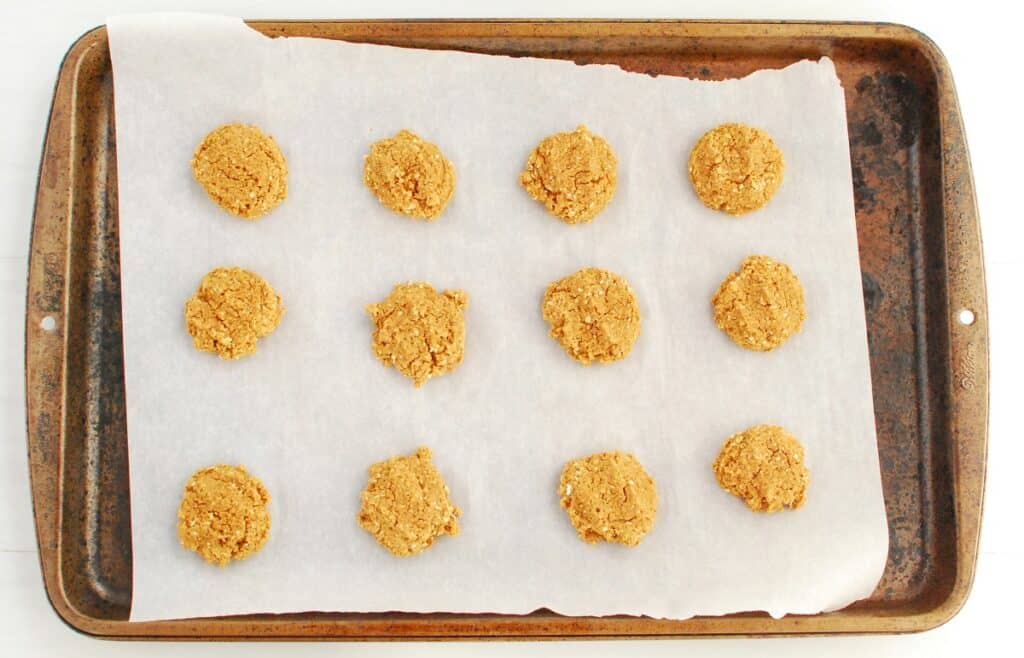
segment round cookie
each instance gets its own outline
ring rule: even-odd
[[[569,356],[587,366],[594,360],[607,363],[626,358],[640,333],[641,318],[635,294],[624,278],[612,272],[597,268],[585,268],[552,283],[546,289],[542,304],[542,315],[550,326],[550,335],[559,341]]]
[[[270,334],[278,325],[284,310],[281,299],[267,282],[257,274],[239,267],[218,267],[204,276],[196,292],[185,304],[186,327],[197,349],[217,353],[222,359],[236,359],[255,352],[258,339]]]
[[[776,512],[785,507],[796,509],[804,504],[810,474],[804,463],[804,449],[798,440],[783,428],[775,425],[762,424],[751,427],[728,438],[712,466],[716,478],[723,489],[743,499],[751,510],[765,512]]]
[[[449,490],[443,478],[431,461],[431,450],[421,446],[414,454],[396,457],[372,465],[369,470],[369,481],[361,496],[361,508],[357,518],[359,525],[372,534],[379,543],[397,556],[407,556],[420,552],[433,545],[435,539],[443,535],[459,535],[458,519],[462,512],[449,500]]]
[[[656,517],[658,499],[655,483],[633,455],[616,451],[599,453],[568,462],[563,468],[559,488],[560,504],[566,511],[580,538],[587,543],[596,543],[601,540],[636,546],[651,529]]]
[[[689,160],[689,174],[696,193],[707,207],[737,216],[763,207],[775,193],[783,179],[784,163],[781,151],[769,135],[761,129],[738,123],[726,123],[711,129],[701,137],[691,152]]]
[[[608,142],[581,125],[573,131],[557,133],[546,138],[532,151],[520,176],[520,183],[534,199],[544,204],[549,212],[569,224],[586,223],[593,219],[610,201],[615,191],[617,159]]]
[[[382,204],[396,213],[432,221],[440,215],[453,195],[455,183],[455,168],[436,144],[427,142],[408,130],[401,130],[395,136],[383,139],[373,144],[364,162],[364,183],[376,196]]]
[[[267,213],[283,201],[287,194],[288,168],[284,157],[273,137],[262,132],[257,126],[234,123],[218,127],[205,137],[195,150],[191,165],[195,178],[202,186],[210,198],[228,212],[245,219],[254,220]]]
[[[188,481],[177,514],[179,539],[183,546],[198,553],[208,562],[223,566],[234,560],[244,559],[260,549],[268,538],[271,522],[267,507],[270,497],[264,485],[256,478],[248,474],[243,466],[216,465],[196,471]]]
[[[430,378],[455,369],[462,361],[465,344],[465,324],[463,312],[468,303],[468,295],[462,290],[446,290],[441,294],[426,282],[411,282],[396,285],[385,301],[365,306],[374,323],[373,350],[380,362],[395,367],[418,387]]]
[[[766,256],[755,255],[744,259],[738,272],[732,272],[724,279],[712,300],[715,322],[737,345],[754,351],[769,351],[778,347],[799,330],[806,317],[803,288],[798,278],[787,265]]]

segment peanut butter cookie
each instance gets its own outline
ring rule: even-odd
[[[378,359],[387,366],[393,366],[418,387],[430,378],[454,370],[463,360],[465,341],[465,324],[463,312],[468,302],[468,295],[460,290],[449,290],[439,293],[430,284],[423,282],[411,282],[396,285],[388,297],[381,302],[367,305],[366,310],[374,322],[373,349]]]
[[[183,546],[198,553],[208,562],[223,566],[234,560],[244,559],[260,549],[268,538],[271,522],[267,507],[270,497],[264,485],[256,478],[248,474],[243,466],[217,465],[197,470],[186,483],[184,495],[178,510],[178,535]]]
[[[258,126],[233,123],[219,127],[208,134],[195,150],[191,165],[195,178],[213,201],[229,212],[244,219],[253,220],[263,216],[283,201],[287,194],[288,168],[284,157],[274,138],[262,132]]]
[[[716,127],[705,133],[693,148],[689,160],[689,174],[697,195],[706,206],[737,216],[763,207],[775,193],[783,179],[784,163],[782,153],[770,136],[761,129],[737,123],[728,123]]]
[[[544,204],[549,212],[569,224],[590,222],[610,201],[616,189],[617,159],[608,142],[581,125],[574,131],[557,133],[546,138],[531,152],[519,182],[534,199]]]
[[[740,270],[727,275],[712,299],[715,322],[736,344],[751,350],[769,351],[780,346],[800,329],[807,316],[804,303],[804,292],[799,280],[788,266],[767,256],[750,256],[742,262]]]
[[[599,453],[568,462],[563,468],[559,488],[560,504],[566,511],[580,538],[587,543],[596,543],[601,540],[636,546],[651,529],[656,517],[658,499],[655,483],[633,455],[616,451]]]
[[[447,159],[437,145],[425,141],[411,131],[401,130],[395,136],[380,140],[372,145],[364,165],[364,182],[382,204],[396,213],[432,221],[440,215],[453,196],[455,183],[455,170],[451,161]]]
[[[197,291],[185,304],[186,327],[194,342],[196,349],[215,353],[224,359],[236,359],[255,352],[258,339],[269,335],[278,325],[284,310],[281,299],[267,282],[257,274],[239,267],[219,267],[204,276]]]
[[[547,286],[542,305],[542,315],[550,326],[550,335],[558,340],[570,357],[587,366],[594,360],[607,363],[626,358],[640,333],[641,318],[636,298],[627,281],[615,273],[597,268],[584,268]]]
[[[785,507],[796,509],[804,504],[810,474],[804,463],[804,448],[794,436],[780,426],[764,424],[751,427],[728,438],[712,466],[716,478],[723,489],[743,499],[751,510],[763,512],[776,512]]]
[[[406,556],[418,553],[433,545],[435,539],[445,534],[454,536],[459,534],[458,518],[462,512],[449,500],[449,490],[443,478],[431,461],[432,455],[428,448],[420,447],[414,454],[401,456],[374,464],[369,468],[369,481],[361,496],[361,509],[357,518],[359,525],[373,535],[380,544],[397,556]]]

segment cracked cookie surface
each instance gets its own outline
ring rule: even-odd
[[[760,208],[767,204],[783,181],[784,163],[782,153],[769,134],[759,128],[737,123],[726,123],[711,129],[701,137],[691,151],[688,168],[692,184],[698,196],[707,207],[734,215],[741,215]]]
[[[775,512],[787,507],[794,509],[804,505],[809,479],[809,471],[804,463],[804,447],[790,432],[777,425],[763,424],[751,427],[728,438],[712,466],[716,478],[722,488],[742,499],[752,511]]]
[[[368,304],[366,310],[374,325],[372,348],[378,359],[387,366],[392,366],[411,380],[417,388],[431,378],[453,370],[462,362],[465,346],[465,324],[463,312],[468,303],[468,295],[462,290],[446,290],[438,293],[430,284],[423,282],[410,282],[396,285],[386,299],[378,303]]]
[[[286,198],[288,170],[285,158],[273,137],[266,134],[257,126],[234,123],[221,126],[210,132],[196,148],[191,163],[194,176],[210,198],[225,210],[243,219],[254,220],[266,214]]]
[[[184,547],[197,553],[208,562],[223,566],[234,560],[244,559],[260,549],[268,539],[271,523],[267,505],[271,497],[260,480],[248,474],[243,466],[215,465],[196,471],[188,481],[177,514],[179,540]]]
[[[573,131],[557,133],[542,140],[529,156],[525,167],[520,176],[520,184],[534,199],[544,204],[548,212],[569,224],[586,223],[593,219],[611,200],[616,188],[617,159],[608,142],[581,125]]]
[[[589,544],[604,541],[636,546],[651,529],[656,518],[658,500],[655,482],[633,455],[615,451],[598,453],[568,462],[563,468],[559,488],[560,504],[566,511],[580,538]]]
[[[427,447],[420,447],[414,454],[395,457],[372,465],[369,469],[369,480],[361,496],[361,508],[357,518],[359,525],[373,535],[378,542],[396,556],[408,556],[422,551],[431,546],[438,537],[459,534],[458,518],[462,513],[450,500],[448,488],[443,478],[432,462],[432,453]]]
[[[401,130],[397,134],[374,143],[364,161],[364,183],[384,206],[397,213],[430,221],[438,217],[452,198],[455,186],[455,169],[451,161],[447,159],[437,145],[424,140],[411,131]]]
[[[635,294],[624,278],[610,271],[597,268],[585,268],[552,283],[546,289],[542,303],[542,315],[550,326],[550,335],[559,341],[569,356],[586,366],[595,361],[607,363],[626,358],[640,333],[641,319]]]
[[[737,345],[754,351],[770,351],[780,346],[801,329],[802,324],[807,316],[802,285],[789,266],[766,256],[754,255],[743,260],[739,271],[731,273],[724,279],[712,300],[715,322]]]
[[[256,352],[258,340],[270,334],[278,325],[284,311],[281,299],[267,282],[257,274],[239,267],[219,267],[204,276],[195,294],[185,304],[186,327],[197,349],[218,354],[221,358],[232,360]]]

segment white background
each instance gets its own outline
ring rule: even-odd
[[[41,0],[22,2],[5,0],[0,7],[0,54],[5,70],[0,81],[0,456],[0,655],[247,655],[276,655],[286,650],[279,644],[160,644],[116,643],[89,639],[68,629],[48,607],[39,572],[28,487],[24,429],[23,328],[26,263],[36,175],[53,85],[61,57],[74,39],[112,13],[148,10],[204,10],[253,18],[412,17],[557,17],[775,18],[891,21],[909,24],[929,34],[945,52],[955,77],[970,144],[985,245],[991,315],[992,383],[988,481],[981,550],[974,590],[963,611],[943,628],[913,636],[741,640],[522,644],[303,644],[286,647],[288,654],[407,655],[522,655],[569,656],[706,654],[716,656],[760,655],[799,656],[836,655],[910,656],[1015,655],[1019,596],[1024,584],[1024,568],[1015,473],[1024,456],[1019,433],[1013,425],[1014,373],[1024,363],[1018,325],[1024,321],[1019,287],[1024,281],[1019,210],[1022,141],[1018,106],[1013,101],[1017,83],[1018,24],[999,2],[941,3],[935,0],[816,2],[744,2],[725,0],[698,2],[656,2],[652,0],[568,2],[521,0],[503,3],[386,1],[340,3],[336,1],[247,2],[227,0],[180,0],[176,2]]]

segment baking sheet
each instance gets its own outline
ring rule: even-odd
[[[527,612],[542,606],[574,615],[625,613],[674,618],[746,610],[813,613],[870,595],[885,563],[887,540],[874,429],[842,90],[827,59],[720,83],[628,74],[612,67],[260,36],[237,19],[166,15],[113,19],[108,23],[115,79],[126,384],[132,497],[135,620],[301,610]],[[459,369],[418,389],[373,358],[364,304],[383,298],[395,282],[413,279],[468,290],[467,355]],[[428,444],[462,511],[462,534],[410,559],[394,559],[353,521],[369,463]],[[223,570],[207,565],[177,544],[174,516],[184,482],[195,468],[218,462],[244,463],[272,492],[273,534],[261,553]],[[563,461],[595,450],[633,450],[658,482],[661,503],[656,527],[638,548],[581,543],[557,504],[556,483]],[[639,296],[644,330],[629,359],[585,369],[565,357],[540,318],[539,299],[547,282],[589,264],[615,270],[628,278]],[[191,178],[188,162],[195,144],[214,126],[234,120],[258,123],[278,139],[290,164],[289,199],[256,224],[237,220],[213,205]],[[730,119],[766,127],[786,153],[787,178],[768,208],[739,220],[700,206],[685,178],[686,155],[703,130]],[[516,177],[530,149],[544,136],[582,122],[608,139],[619,155],[619,188],[611,205],[589,225],[572,228],[552,219],[517,186]],[[183,326],[182,306],[206,270],[233,263],[258,271],[276,287],[288,309],[282,324],[254,356],[232,364],[194,350]],[[766,253],[789,263],[804,282],[809,314],[803,332],[772,354],[741,351],[714,327],[708,301],[721,279],[749,253]],[[758,516],[718,488],[708,466],[727,435],[757,421],[784,424],[804,441],[812,479],[807,505],[797,512]],[[387,212],[361,184],[362,157],[371,142],[407,127],[440,145],[458,169],[456,196],[437,223],[414,222]]]

